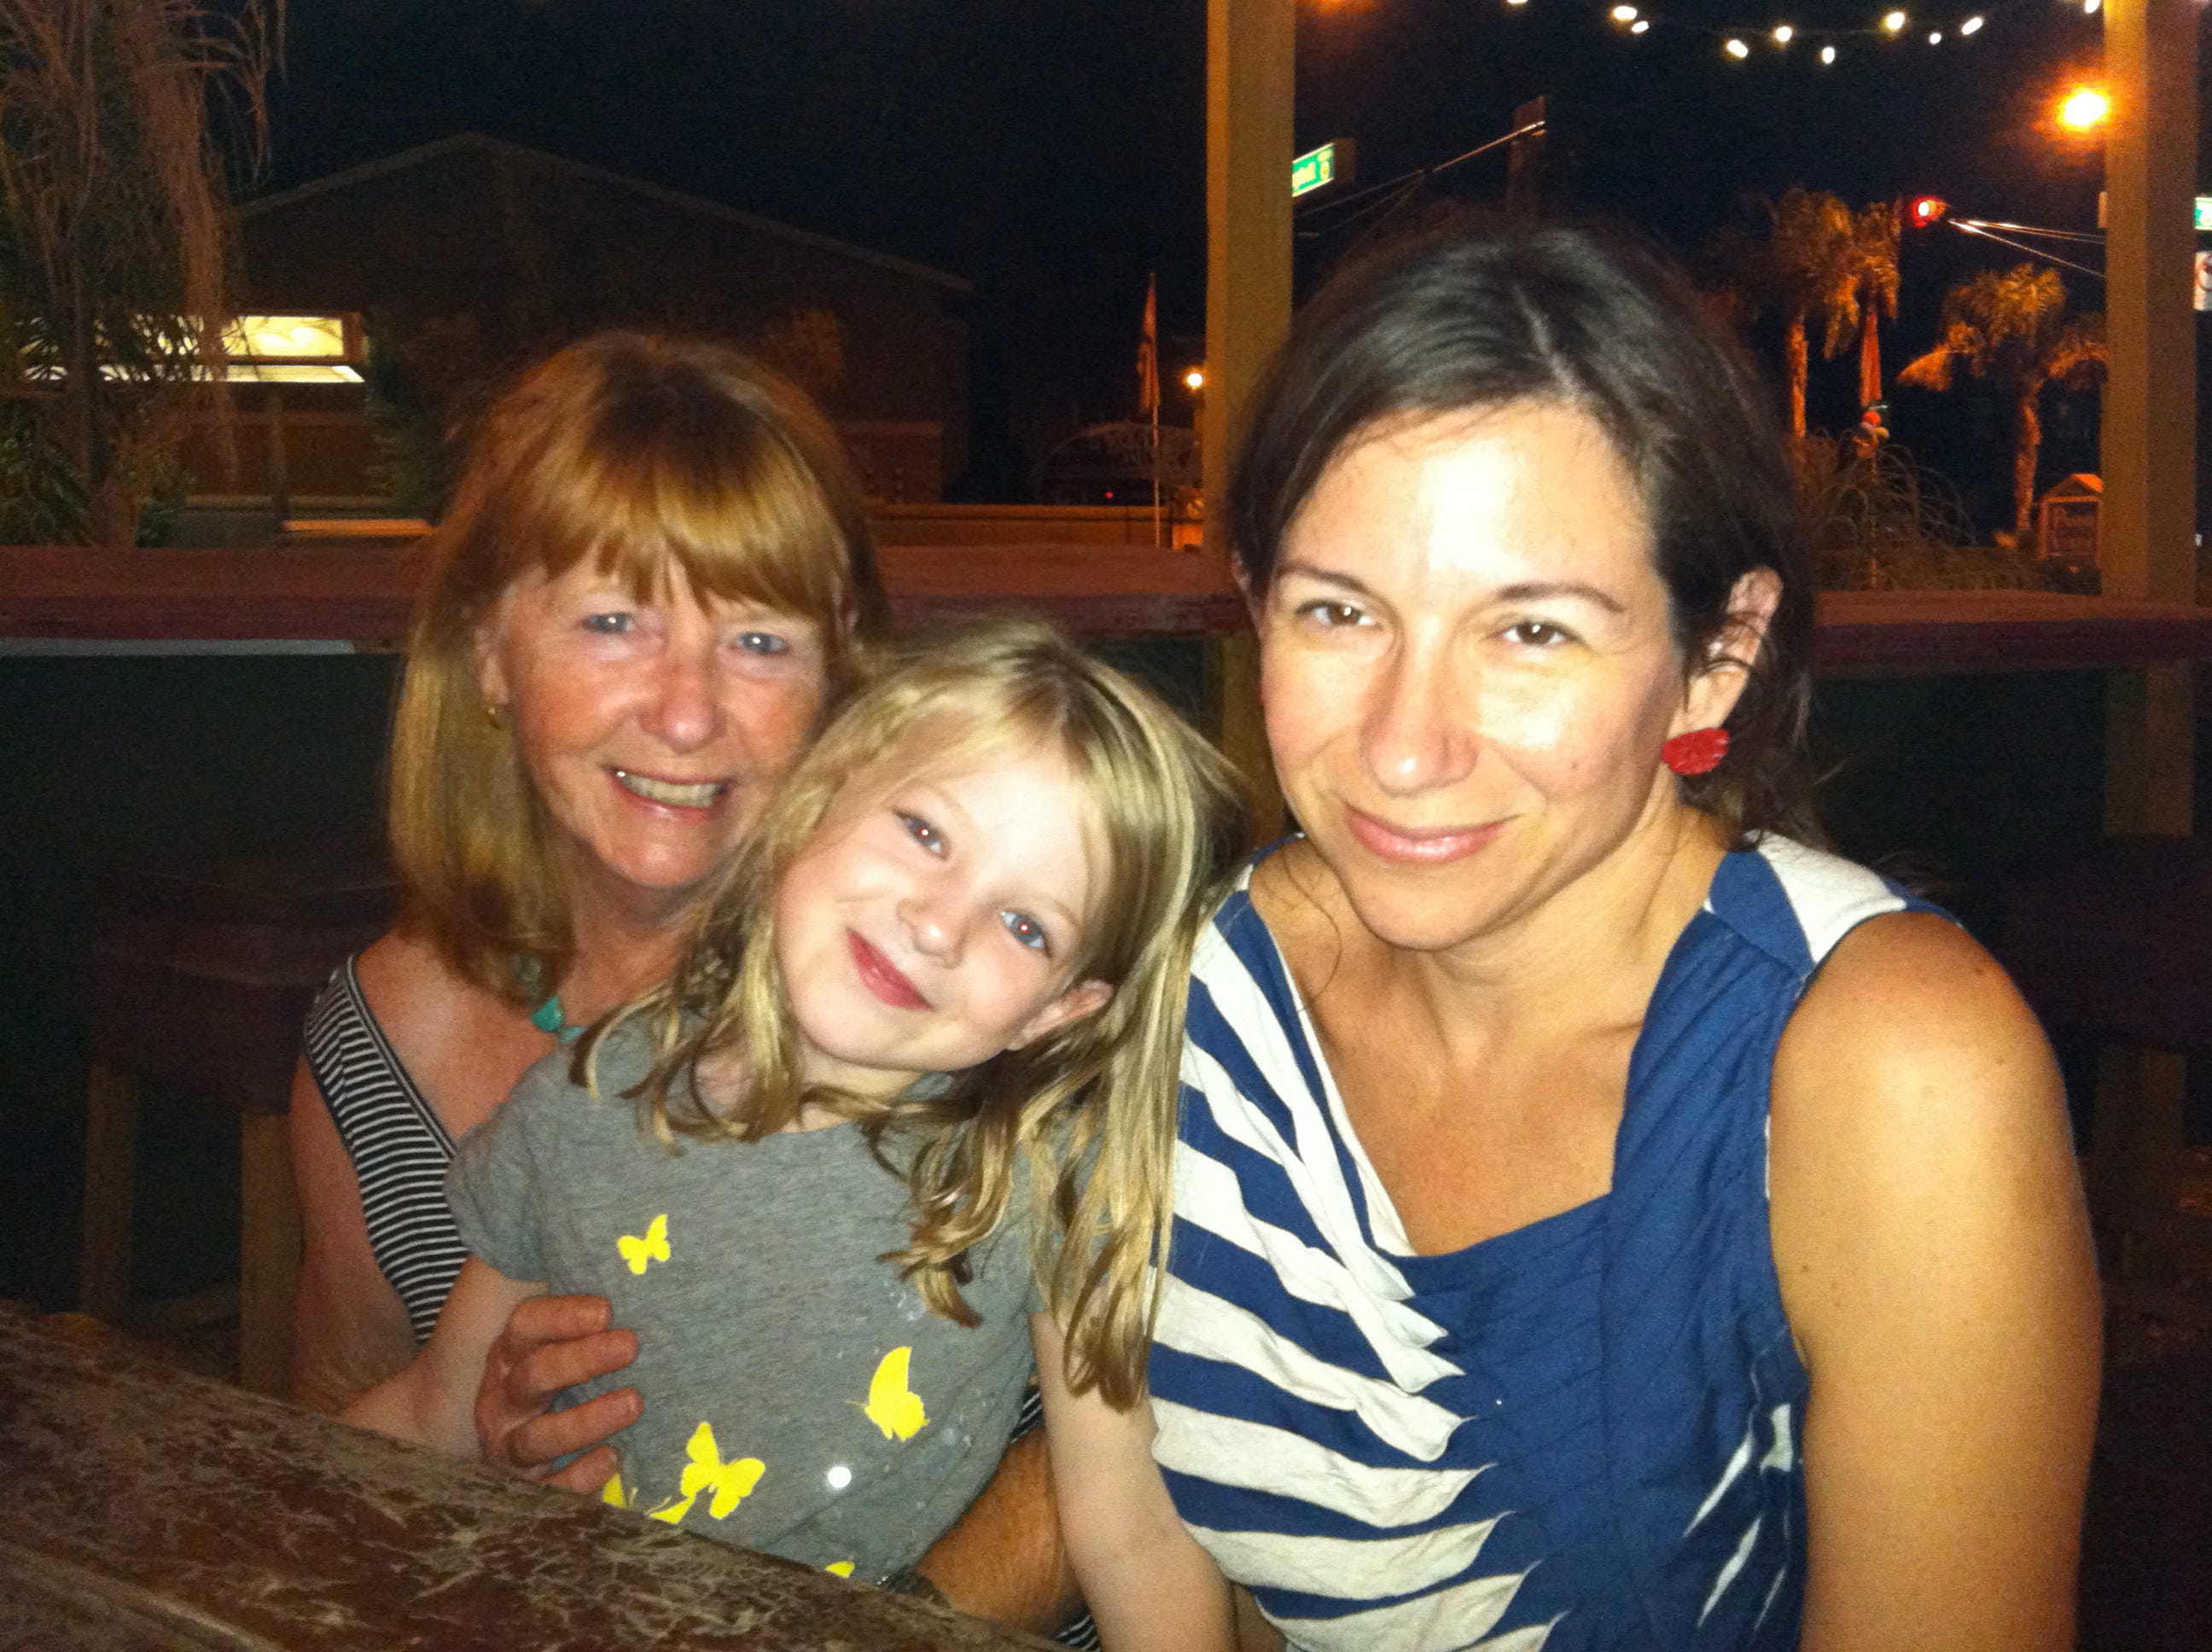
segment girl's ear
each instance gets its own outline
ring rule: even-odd
[[[1727,621],[1692,674],[1674,733],[1723,726],[1744,689],[1783,592],[1780,577],[1763,566],[1741,575],[1731,592]]]
[[[1057,1029],[1097,1011],[1111,999],[1115,989],[1108,983],[1091,979],[1072,987],[1042,1009],[1022,1027],[1006,1046],[1009,1050],[1020,1049]]]

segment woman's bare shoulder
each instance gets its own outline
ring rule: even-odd
[[[1900,1078],[1923,1072],[1935,1075],[1961,1062],[2042,1054],[2041,1030],[2001,967],[1978,943],[1953,922],[1930,913],[1896,913],[1868,920],[1838,941],[1802,997],[1784,1034],[1776,1063],[1777,1088],[1820,1088],[1844,1071]]]
[[[383,935],[359,955],[356,973],[378,1023],[393,1037],[433,1036],[450,1023],[465,1023],[496,1001],[453,970],[428,940],[397,927]]]
[[[2032,1210],[2036,1222],[2069,1220],[2079,1200],[2063,1090],[2042,1029],[1995,960],[1960,928],[1930,914],[1899,914],[1869,920],[1839,942],[1786,1028],[1775,1060],[1769,1161],[1776,1254],[1800,1336],[1812,1333],[1827,1304],[1824,1293],[1791,1290],[1802,1279],[1825,1274],[1873,1275],[1873,1257],[1911,1258],[1930,1245],[1959,1244],[1994,1211]],[[2033,1249],[2016,1226],[2012,1243],[2024,1254]]]
[[[520,1011],[456,973],[427,940],[399,928],[383,935],[361,955],[356,969],[371,1013],[416,1085],[452,1128],[465,1129],[489,1112],[549,1043]]]

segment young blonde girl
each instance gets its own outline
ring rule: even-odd
[[[669,1522],[877,1582],[902,1574],[971,1499],[997,1462],[1028,1378],[1031,1313],[1062,1390],[1126,1407],[1140,1394],[1155,1266],[1165,1245],[1183,973],[1194,928],[1237,834],[1233,788],[1221,761],[1152,696],[1033,622],[998,622],[917,651],[855,697],[793,771],[720,884],[672,981],[532,1071],[489,1124],[463,1143],[448,1187],[471,1257],[422,1355],[348,1411],[349,1419],[465,1455],[476,1449],[470,1412],[485,1352],[517,1301],[547,1290],[605,1293],[641,1345],[626,1381],[646,1398],[605,1497]]]

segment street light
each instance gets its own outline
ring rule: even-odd
[[[2087,132],[2104,124],[2110,113],[2109,100],[2104,92],[2094,87],[2080,86],[2069,90],[2062,100],[2057,112],[2059,125],[2070,131]]]
[[[1188,390],[1194,395],[1204,388],[1206,376],[1202,367],[1192,367],[1182,376],[1182,382]]]

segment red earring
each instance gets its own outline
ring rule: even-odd
[[[1693,776],[1709,773],[1720,764],[1729,750],[1729,737],[1725,727],[1709,727],[1677,734],[1663,743],[1661,755],[1663,764],[1678,775]]]

